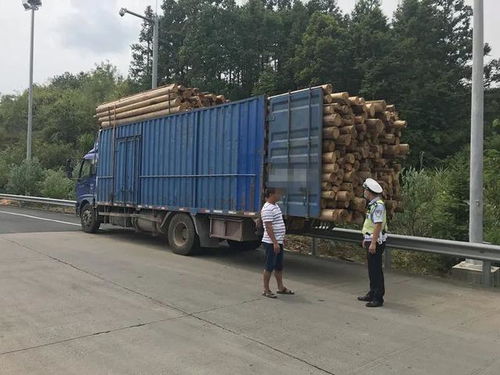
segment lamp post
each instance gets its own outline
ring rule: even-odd
[[[152,18],[146,17],[137,13],[131,11],[125,8],[121,8],[118,14],[122,17],[127,13],[131,15],[135,16],[144,20],[153,26],[153,54],[152,61],[153,59],[152,68],[152,87],[153,89],[157,87],[158,79],[158,51],[159,29],[159,18],[157,14],[154,14]]]
[[[22,0],[22,3],[26,11],[31,10],[31,26],[30,49],[30,56],[29,79],[29,87],[28,110],[28,117],[27,140],[27,146],[26,157],[27,161],[31,161],[32,155],[32,134],[33,112],[33,71],[34,49],[34,25],[35,11],[39,9],[42,4],[41,0]]]
[[[469,226],[469,242],[483,243],[483,158],[484,136],[484,41],[484,17],[483,0],[474,0],[473,17],[473,56],[472,79],[471,118],[470,184],[470,203]],[[483,262],[473,261],[472,263],[478,265],[482,264],[483,272],[483,283],[488,285],[491,283],[490,262]]]

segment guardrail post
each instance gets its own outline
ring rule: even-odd
[[[385,250],[384,263],[384,269],[389,270],[391,269],[392,265],[392,255],[391,250],[386,248]]]
[[[317,256],[317,239],[318,238],[312,237],[312,250],[311,255],[313,256]]]
[[[489,261],[483,261],[482,264],[482,279],[484,286],[489,287],[493,286],[491,274],[491,262]]]

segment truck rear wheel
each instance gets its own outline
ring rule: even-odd
[[[91,206],[93,205],[86,203],[80,211],[80,215],[82,230],[87,233],[96,233],[99,229],[101,223],[98,217],[96,210]]]
[[[249,251],[257,249],[261,244],[261,241],[247,241],[241,242],[239,241],[227,240],[228,244],[229,244],[230,248],[239,251]]]
[[[170,246],[175,254],[184,255],[192,255],[199,247],[199,239],[197,234],[191,217],[186,214],[176,214],[172,219],[168,227],[168,238]]]

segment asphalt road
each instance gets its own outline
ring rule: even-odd
[[[475,288],[445,280],[388,273],[387,278],[387,302],[382,309],[367,309],[354,298],[366,289],[366,271],[362,265],[323,260],[286,253],[286,284],[297,291],[297,295],[271,300],[260,296],[260,283],[263,255],[261,251],[238,253],[225,248],[209,250],[195,257],[176,256],[167,249],[163,240],[120,230],[107,229],[95,235],[88,235],[78,230],[76,217],[0,207],[0,308],[0,374],[232,374],[384,374],[454,374],[498,375],[500,367],[500,294],[494,291]]]

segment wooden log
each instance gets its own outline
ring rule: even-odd
[[[157,112],[161,110],[166,110],[180,107],[185,109],[187,106],[180,103],[180,100],[173,100],[169,102],[155,104],[119,113],[110,112],[109,114],[101,114],[98,120],[99,122],[117,120],[126,118],[133,117],[153,112]]]
[[[112,109],[121,107],[139,102],[156,97],[164,95],[173,94],[173,95],[178,94],[179,91],[182,90],[182,86],[175,84],[171,84],[143,92],[113,101],[107,102],[100,105],[95,109],[97,113],[101,112],[105,112]]]
[[[333,90],[333,88],[331,84],[326,84],[319,86],[322,88],[324,95],[328,95],[332,94]]]
[[[322,185],[322,190],[327,191],[331,190],[333,185],[332,184],[331,182],[322,182],[321,187]]]
[[[344,126],[340,128],[339,127],[340,133],[341,134],[354,134],[356,130],[355,126],[353,125],[349,125],[351,126]]]
[[[348,145],[351,143],[352,139],[352,135],[350,134],[345,134],[338,136],[338,138],[336,140],[336,144],[341,145]],[[324,130],[326,130],[325,128]]]
[[[347,117],[347,116],[342,118],[342,126],[347,126],[356,124],[355,123],[354,116],[351,116]]]
[[[359,133],[357,134],[362,133],[363,133],[367,131],[367,127],[365,123],[363,122],[364,123],[360,123],[355,125],[356,129],[356,131]]]
[[[327,128],[323,128],[323,139],[331,139],[335,140],[339,138],[340,132],[339,128],[335,127],[329,127]]]
[[[337,162],[336,161],[336,156],[335,152],[328,152],[322,154],[322,159],[323,163],[328,164]]]
[[[352,192],[343,190],[341,190],[337,192],[335,198],[338,201],[350,201],[353,197],[353,196]]]
[[[121,125],[129,123],[138,122],[165,116],[176,113],[181,112],[181,107],[171,108],[167,110],[163,110],[146,114],[114,121],[105,121],[100,124],[104,128],[117,125]]]
[[[333,182],[335,179],[336,178],[336,174],[334,173],[322,173],[322,182]]]
[[[349,182],[353,182],[357,175],[357,173],[353,167],[353,170],[344,172],[343,181]]]
[[[373,105],[375,110],[375,112],[384,112],[386,109],[387,105],[385,101],[386,100],[376,100],[372,101],[367,101],[366,104],[369,105]]]
[[[354,118],[354,122],[356,125],[360,124],[364,124],[365,122],[365,117],[363,116],[355,116]]]
[[[345,191],[353,192],[353,184],[350,182],[343,182],[340,186],[340,190]]]
[[[390,112],[394,112],[396,111],[395,106],[396,105],[387,105],[386,108],[386,110]]]
[[[350,203],[350,207],[354,210],[357,211],[364,212],[366,208],[366,200],[363,198],[358,197],[354,197],[351,201]]]
[[[399,150],[398,154],[403,155],[405,155],[409,154],[410,150],[410,148],[408,144],[399,144],[398,146]]]
[[[327,141],[323,141],[322,148],[323,146],[323,153],[330,152],[334,152],[335,150],[335,146],[336,146],[334,141],[326,140]]]
[[[406,128],[407,126],[407,122],[405,121],[400,120],[398,121],[394,121],[392,125],[393,126],[398,129]]]
[[[323,173],[334,173],[336,174],[339,170],[340,168],[338,164],[334,163],[327,163],[329,164],[324,164],[322,165],[322,169]]]
[[[334,199],[336,195],[336,193],[332,191],[322,191],[321,194],[322,199]]]
[[[325,105],[326,104],[331,104],[333,101],[332,97],[330,96],[332,95],[324,95],[323,100]]]
[[[323,117],[323,125],[326,127],[337,126],[335,127],[341,126],[343,122],[342,118],[339,114],[335,113]]]
[[[355,162],[355,158],[354,154],[350,153],[347,153],[344,158],[345,162],[348,163],[353,164]]]
[[[379,119],[370,118],[365,121],[365,123],[368,131],[373,133],[378,134],[382,133],[384,129],[384,123]]]
[[[330,96],[333,102],[337,102],[344,103],[348,104],[349,98],[349,94],[346,92],[340,92],[336,93],[330,94]]]
[[[166,106],[163,108],[175,107],[180,105],[182,101],[179,97],[176,98],[172,95],[167,94],[163,95],[142,101],[116,108],[110,108],[105,111],[98,112],[95,117],[112,117],[116,114],[133,110],[135,109],[147,107],[152,105],[161,103]]]
[[[368,104],[368,101],[366,105],[366,111],[369,117],[373,118],[374,117],[375,117],[376,112],[375,108],[375,104]]]

